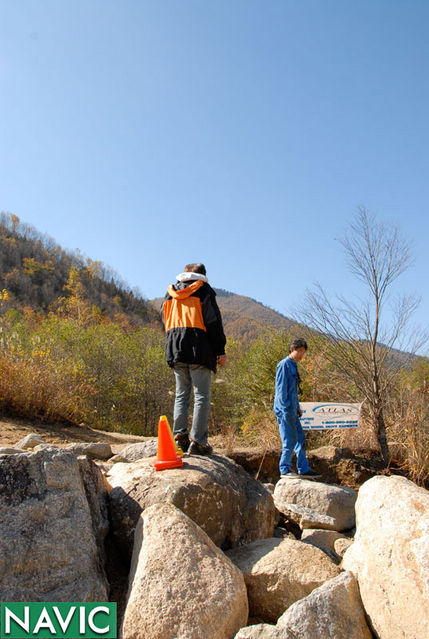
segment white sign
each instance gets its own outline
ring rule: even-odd
[[[359,426],[360,409],[362,404],[336,403],[326,403],[304,402],[299,404],[302,411],[301,424],[303,429],[312,430],[320,430],[338,428],[355,428]]]

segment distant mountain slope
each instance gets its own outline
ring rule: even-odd
[[[215,289],[217,294],[217,301],[222,314],[226,335],[245,343],[254,341],[263,334],[264,331],[270,328],[280,330],[286,330],[297,323],[293,320],[251,298],[226,291],[222,289]]]
[[[217,302],[221,311],[226,336],[244,343],[249,344],[253,342],[257,339],[268,329],[286,330],[297,323],[293,320],[251,298],[233,293],[222,289],[215,289],[217,296]],[[157,298],[149,302],[158,311],[162,303],[162,298]]]
[[[66,251],[51,238],[38,232],[34,227],[21,223],[18,217],[12,214],[1,213],[0,218],[0,291],[6,289],[9,296],[9,305],[17,308],[30,307],[37,311],[48,311],[58,298],[69,295],[64,288],[68,281],[71,267],[77,269],[86,299],[109,317],[122,312],[131,320],[139,324],[157,322],[157,318],[152,309],[137,290],[131,290],[112,269],[100,262],[93,261],[76,252]]]

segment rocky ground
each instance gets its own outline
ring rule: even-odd
[[[380,639],[421,639],[428,637],[428,493],[403,477],[386,477],[376,452],[326,446],[308,452],[311,465],[322,474],[322,481],[278,478],[279,451],[240,449],[238,444],[222,454],[222,439],[211,438],[216,453],[208,457],[184,455],[182,467],[158,473],[153,464],[158,439],[121,434],[62,424],[52,425],[4,418],[0,422],[0,567],[0,597],[7,601],[115,601],[118,605],[118,623],[124,639],[280,639],[372,639],[371,626]]]

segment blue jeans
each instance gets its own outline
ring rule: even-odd
[[[176,390],[174,410],[174,418],[173,435],[187,434],[188,430],[188,416],[192,386],[194,391],[194,403],[193,420],[190,434],[190,438],[200,444],[206,444],[208,435],[208,419],[210,407],[210,399],[212,375],[211,370],[204,366],[194,364],[176,363],[174,366],[174,371],[176,382]]]
[[[297,459],[297,468],[299,475],[310,470],[305,449],[305,436],[298,416],[292,412],[288,412],[284,413],[280,411],[275,411],[276,416],[279,424],[279,429],[282,442],[282,452],[279,464],[280,474],[285,474],[291,470],[293,452],[295,452]]]

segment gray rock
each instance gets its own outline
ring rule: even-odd
[[[277,500],[276,505],[277,509],[291,522],[295,524],[301,528],[301,530],[308,529],[319,529],[332,530],[336,531],[338,526],[336,520],[313,509],[294,504],[282,503]]]
[[[242,574],[195,523],[172,504],[154,504],[143,512],[136,529],[135,543],[131,566],[127,603],[121,631],[122,639],[171,639],[175,637],[182,639],[230,639],[247,622],[248,610],[246,589]]]
[[[72,452],[76,455],[84,455],[91,459],[101,459],[106,460],[113,456],[110,444],[105,443],[101,442],[95,442],[91,443],[76,443],[70,444],[65,447],[65,450],[68,450]]]
[[[31,433],[19,441],[15,446],[22,449],[32,449],[36,446],[40,444],[44,444],[45,442],[43,438],[39,435],[35,433]]]
[[[4,601],[106,601],[108,595],[107,584],[101,567],[102,563],[94,533],[94,526],[85,490],[76,456],[68,452],[42,450],[38,452],[26,452],[19,455],[9,455],[0,457],[0,598]]]
[[[274,623],[292,603],[306,596],[315,588],[339,574],[340,570],[320,549],[297,540],[272,538],[258,541],[229,551],[226,554],[243,572],[248,591],[250,615],[267,623]]]
[[[185,458],[184,467],[169,470],[155,471],[152,463],[146,460],[130,463],[119,463],[113,465],[107,476],[112,488],[110,495],[112,523],[115,537],[125,553],[131,555],[135,527],[142,510],[155,503],[168,502],[178,507],[202,528],[217,545],[223,548],[228,548],[257,539],[272,536],[274,528],[274,506],[272,497],[260,483],[245,472],[241,467],[225,457],[215,455],[208,457],[197,456]]]
[[[297,478],[299,479],[281,479],[276,485],[274,493],[274,501],[277,508],[282,512],[286,505],[293,505],[310,509],[334,520],[335,524],[335,530],[341,531],[351,529],[355,524],[355,513],[354,509],[357,493],[353,489]],[[317,526],[322,529],[327,526]],[[316,526],[304,526],[314,528]]]
[[[351,573],[343,573],[328,581],[303,599],[293,604],[278,620],[277,629],[284,632],[284,639],[326,639],[372,639],[372,635],[367,625],[357,582]]]
[[[389,477],[379,476],[371,479],[361,487],[356,505],[357,519],[357,530],[354,544],[345,552],[342,565],[357,576],[364,608],[379,639],[426,639],[429,635],[429,492],[404,478],[395,476]]]
[[[133,462],[142,459],[155,456],[157,455],[158,439],[154,438],[149,440],[128,445],[121,450],[119,454],[123,459],[123,461]]]

